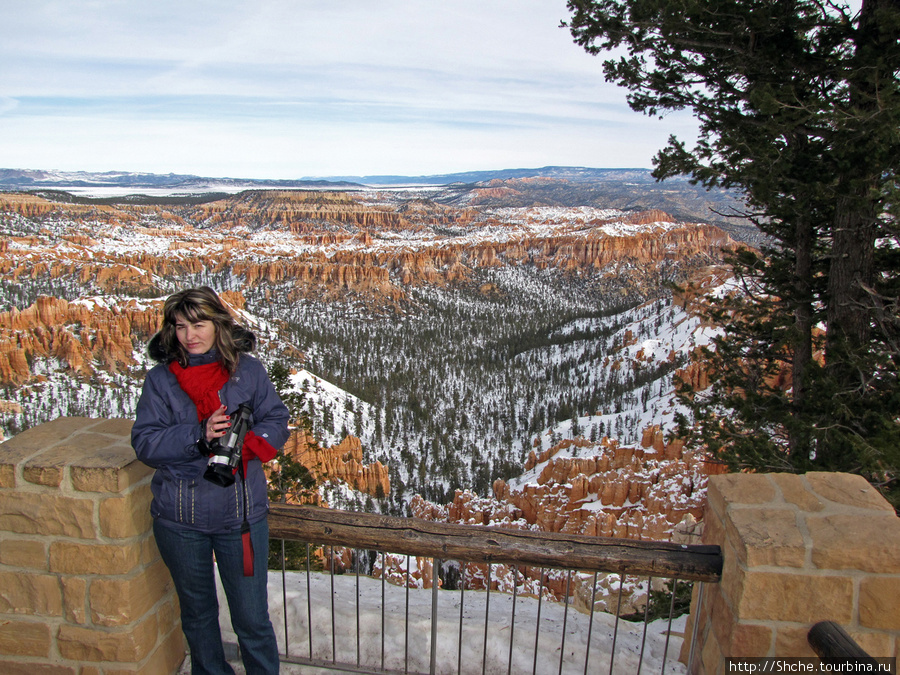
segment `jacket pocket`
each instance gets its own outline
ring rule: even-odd
[[[151,516],[183,524],[195,524],[197,515],[196,480],[192,479],[177,478],[168,471],[162,471],[161,480],[158,488],[155,492],[151,512]]]

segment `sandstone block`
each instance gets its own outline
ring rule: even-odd
[[[76,417],[61,417],[31,428],[16,435],[1,445],[3,450],[30,451],[26,456],[40,450],[54,446],[58,442],[76,432],[94,425],[97,421],[88,418]]]
[[[42,571],[48,571],[48,555],[45,541],[32,539],[6,538],[0,541],[0,564]]]
[[[25,480],[30,483],[52,487],[59,487],[62,483],[66,466],[73,456],[72,450],[65,442],[47,449],[22,464],[22,473]]]
[[[706,589],[709,599],[707,603],[707,620],[711,628],[712,633],[719,645],[728,645],[732,642],[735,623],[733,614],[724,595],[716,585],[710,584]]]
[[[141,561],[141,544],[121,545],[85,544],[59,540],[52,543],[50,547],[50,571],[57,573],[75,575],[120,575],[130,573]]]
[[[853,569],[882,574],[900,574],[900,519],[892,513],[888,514],[879,511],[867,516],[853,515],[835,515],[807,518],[807,525],[813,545],[812,562],[819,569]]]
[[[131,431],[133,424],[133,420],[122,418],[99,419],[98,423],[91,427],[91,431],[96,433],[109,435],[130,440]]]
[[[848,629],[848,633],[868,654],[876,658],[889,658],[895,655],[893,652],[893,637],[888,633]]]
[[[792,509],[780,508],[735,508],[730,510],[726,520],[727,538],[733,542],[741,563],[751,567],[770,565],[794,567],[803,567],[805,562],[806,546],[803,536],[798,528],[797,516]]]
[[[0,654],[11,656],[49,657],[52,640],[50,627],[44,623],[40,623],[12,620],[5,618],[0,624]]]
[[[180,636],[184,636],[181,630],[180,615],[180,606],[177,595],[173,590],[167,600],[160,605],[157,616],[160,634],[165,635],[173,631]]]
[[[815,657],[816,655],[809,644],[807,636],[811,624],[802,626],[788,626],[782,625],[777,628],[775,646],[775,652],[778,656],[793,657]]]
[[[702,544],[717,545],[722,545],[725,540],[725,530],[721,520],[719,514],[707,508],[704,513],[703,521],[704,525],[701,537]]]
[[[862,477],[857,475],[841,473],[812,472],[805,474],[812,489],[819,497],[841,505],[867,509],[871,509],[893,513],[894,510],[881,494]]]
[[[86,429],[75,431],[56,444],[25,463],[22,472],[24,477],[28,482],[55,487],[61,484],[66,466],[106,469],[112,471],[137,461],[127,440],[121,437],[95,433],[96,425]]]
[[[89,594],[92,622],[97,625],[106,626],[121,626],[129,624],[141,618],[174,587],[166,565],[160,560],[151,566],[128,578],[118,579],[96,579],[91,583]]]
[[[113,538],[125,538],[144,534],[152,528],[152,519],[150,515],[150,503],[152,499],[149,482],[120,497],[110,497],[102,501],[100,505],[99,516],[100,532],[105,536]]]
[[[70,469],[72,485],[76,490],[90,492],[108,492],[119,493],[153,474],[153,470],[136,459],[134,451],[130,446],[123,443],[96,450],[93,454],[79,459]]]
[[[168,635],[143,664],[137,664],[129,668],[104,668],[103,675],[156,675],[177,672],[179,667],[185,659],[186,653],[184,641],[182,634],[181,631]]]
[[[775,500],[776,492],[774,487],[765,474],[725,474],[717,476],[711,476],[708,483],[707,496],[709,507],[714,509],[721,515],[725,513],[726,506],[738,504],[765,504]]]
[[[721,591],[730,608],[735,612],[744,590],[742,586],[746,572],[739,562],[739,557],[731,543],[727,541],[722,548],[723,564],[722,576],[719,584],[713,588]]]
[[[53,493],[40,494],[34,493],[0,491],[0,530],[25,534],[58,535],[84,539],[92,539],[96,536],[93,521],[94,500],[72,498]]]
[[[773,650],[773,629],[767,626],[748,624],[736,624],[731,632],[731,639],[728,657],[754,657],[772,655],[781,653]]]
[[[811,625],[825,617],[840,623],[850,623],[853,617],[853,580],[848,577],[826,575],[782,574],[767,572],[747,572],[741,581],[740,595],[735,611],[740,620],[797,622]]]
[[[0,488],[11,488],[16,487],[16,471],[19,464],[44,448],[43,444],[35,446],[25,441],[20,440],[20,436],[27,434],[29,430],[13,437],[0,445]]]
[[[861,625],[868,628],[896,631],[900,630],[900,577],[891,577],[871,576],[861,579],[859,593],[859,620]]]
[[[57,645],[62,658],[83,662],[118,662],[135,663],[144,659],[151,651],[157,642],[158,634],[158,624],[155,615],[150,614],[143,622],[120,630],[101,630],[65,624],[61,625],[57,637]]]
[[[780,473],[782,474],[770,474],[771,478],[780,490],[785,501],[798,507],[802,512],[818,512],[825,508],[824,502],[809,489],[804,477],[794,474]]]
[[[722,661],[723,655],[719,645],[715,639],[708,639],[703,646],[700,656],[701,672],[710,675],[718,675],[721,671],[720,665]]]
[[[3,453],[2,447],[0,447],[0,488],[14,488],[16,485],[16,468],[18,463],[7,454]]]
[[[82,625],[86,624],[88,615],[87,606],[87,580],[83,578],[77,577],[63,576],[61,578],[64,608],[64,616],[67,621],[71,623]]]
[[[41,616],[62,616],[62,593],[59,581],[55,575],[46,574],[15,572],[0,572],[0,613],[13,614],[31,614]]]

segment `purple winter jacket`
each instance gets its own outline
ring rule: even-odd
[[[266,517],[268,506],[266,479],[259,458],[249,461],[245,485],[239,475],[231,487],[222,487],[203,478],[209,458],[196,446],[201,434],[196,407],[165,363],[159,363],[148,372],[138,404],[131,436],[132,445],[139,460],[156,470],[151,482],[151,516],[162,524],[213,533],[222,533],[240,529],[244,514],[244,489],[247,489],[247,519],[251,524]],[[250,429],[277,449],[287,441],[289,412],[277,394],[262,364],[252,356],[242,352],[236,371],[220,391],[220,398],[232,415],[241,403],[249,405],[253,412]],[[215,361],[215,353],[191,357],[189,366]]]

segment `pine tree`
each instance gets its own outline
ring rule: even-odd
[[[865,0],[856,14],[847,5],[806,0],[569,0],[571,30],[576,42],[592,53],[616,49],[627,53],[604,62],[607,79],[628,88],[631,108],[654,116],[668,110],[691,109],[699,122],[699,139],[692,150],[674,137],[655,159],[657,179],[688,173],[702,185],[740,189],[746,199],[749,215],[770,241],[761,251],[743,250],[730,260],[742,291],[712,305],[709,315],[728,330],[707,356],[714,381],[708,392],[683,392],[694,409],[694,440],[738,467],[801,471],[813,468],[859,472],[887,490],[896,490],[900,453],[898,373],[900,334],[898,323],[897,171],[900,161],[900,0]]]

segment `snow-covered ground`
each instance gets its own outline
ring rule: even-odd
[[[529,597],[479,591],[438,591],[437,673],[457,673],[458,655],[462,655],[462,673],[584,673],[586,664],[590,673],[684,673],[686,667],[678,662],[686,616],[671,621],[659,620],[646,625],[619,619],[617,632],[615,616],[597,611],[592,618],[571,606]],[[408,672],[429,672],[432,589],[406,589],[363,576],[314,573],[309,575],[309,600],[305,573],[288,572],[283,586],[281,572],[270,572],[268,588],[270,612],[282,655],[285,648],[285,611],[287,607],[288,646],[291,656],[310,657],[308,619],[311,607],[313,623],[312,658],[330,662],[336,657],[331,648],[334,639],[337,661],[356,667],[358,642],[360,666],[372,668],[382,667],[382,638],[384,642],[384,667],[404,672],[404,655],[408,655]],[[220,587],[220,617],[225,643],[237,643],[236,636],[231,632],[226,603]],[[293,675],[336,671],[283,663],[282,673]],[[463,604],[462,645],[460,649],[460,600]],[[231,664],[239,675],[245,672],[238,659]],[[609,665],[614,642],[615,646],[612,672]],[[188,659],[180,673],[189,673]]]
[[[338,444],[346,434],[340,432],[345,431],[368,438],[372,432],[374,413],[372,406],[333,384],[304,369],[289,376],[293,391],[302,394],[311,420],[319,422],[326,418],[325,411],[328,410],[329,425],[318,423],[315,427],[317,438],[324,447]]]

